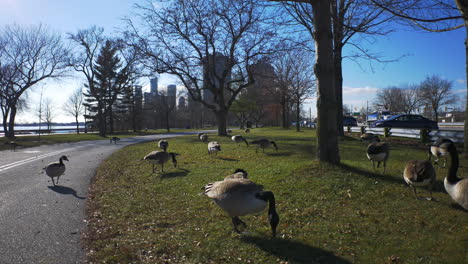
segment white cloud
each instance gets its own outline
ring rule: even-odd
[[[350,87],[345,87],[347,86],[343,87],[343,95],[353,96],[354,95],[373,95],[377,93],[378,89],[378,88],[371,87],[365,86],[367,87],[356,87],[358,88]]]

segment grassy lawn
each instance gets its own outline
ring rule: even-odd
[[[67,143],[83,141],[92,140],[99,140],[108,139],[112,136],[117,136],[121,138],[143,135],[162,134],[167,133],[167,129],[160,129],[158,130],[151,130],[137,133],[133,132],[125,132],[116,133],[109,135],[105,138],[101,137],[96,133],[64,134],[43,135],[39,136],[18,136],[14,142],[21,144],[25,148],[33,147],[41,145],[57,144],[62,143]],[[5,137],[0,137],[0,150],[6,150],[10,147],[4,144],[11,141]],[[194,131],[197,129],[171,129],[171,132],[183,132]]]
[[[228,138],[210,135],[210,139],[221,142],[223,151],[213,158],[208,156],[206,145],[193,136],[170,139],[169,151],[177,153],[179,167],[166,166],[164,173],[151,173],[151,165],[139,159],[157,147],[154,142],[129,146],[115,153],[98,168],[88,201],[88,228],[83,237],[90,261],[98,263],[467,263],[468,235],[468,214],[455,206],[443,189],[442,181],[447,169],[438,169],[438,183],[434,196],[437,201],[415,200],[410,189],[403,181],[402,174],[405,162],[413,158],[424,159],[427,152],[415,144],[407,145],[392,144],[386,175],[381,175],[381,170],[373,171],[365,155],[366,144],[348,136],[340,142],[342,166],[319,165],[315,160],[315,130],[298,132],[273,128],[254,129],[247,136],[248,140],[266,137],[276,141],[280,151],[269,150],[257,154],[254,147],[238,146]],[[199,194],[206,183],[221,180],[237,168],[244,168],[249,174],[249,178],[275,193],[280,221],[277,238],[272,239],[265,214],[241,217],[249,227],[241,236],[233,232],[230,219],[208,198]],[[418,190],[421,196],[428,196],[427,190]]]

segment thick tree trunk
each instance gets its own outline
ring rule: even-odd
[[[217,119],[218,131],[218,136],[226,136],[227,134],[226,130],[227,128],[227,111],[216,111],[215,114]]]
[[[464,141],[463,154],[465,158],[468,157],[468,100],[466,100],[465,110],[464,137]],[[466,80],[468,80],[468,22],[466,19],[465,22],[465,36],[466,34],[465,43],[465,72]],[[468,82],[465,82],[466,86],[467,96],[468,99]]]
[[[335,164],[339,164],[340,160],[338,144],[338,138],[336,117],[337,115],[337,106],[334,81],[333,50],[333,45],[331,23],[330,0],[319,0],[312,2],[313,7],[314,23],[314,37],[315,41],[316,61],[314,69],[317,80],[317,89],[318,93],[317,100],[317,156],[319,161]]]
[[[344,136],[343,121],[343,87],[342,64],[342,49],[340,48],[335,47],[334,57],[335,75],[335,88],[337,108],[337,114],[336,119],[338,131],[338,136]]]
[[[15,134],[14,127],[16,115],[17,111],[16,104],[15,104],[11,107],[10,112],[8,127],[8,134],[5,135],[11,140],[15,139]]]

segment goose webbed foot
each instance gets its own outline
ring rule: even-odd
[[[232,220],[233,225],[234,229],[236,232],[236,233],[240,234],[241,233],[239,229],[238,228],[239,225],[242,225],[244,228],[244,230],[247,226],[242,220],[237,217],[233,217]]]

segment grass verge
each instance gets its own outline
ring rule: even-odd
[[[215,157],[208,157],[206,145],[193,136],[170,139],[169,151],[178,154],[178,169],[167,166],[164,173],[151,173],[151,165],[139,160],[146,154],[157,148],[155,143],[133,145],[116,152],[100,166],[89,192],[88,207],[88,228],[83,237],[89,261],[95,263],[466,263],[468,240],[468,214],[453,205],[451,199],[443,190],[442,180],[447,169],[438,169],[438,184],[434,195],[436,201],[417,201],[402,179],[402,172],[405,162],[413,158],[424,159],[427,152],[416,146],[393,145],[386,175],[372,169],[365,155],[365,144],[347,136],[340,143],[342,166],[322,165],[315,161],[315,131],[310,129],[300,133],[289,130],[264,128],[254,130],[247,136],[249,140],[266,137],[276,141],[280,151],[268,149],[263,153],[255,153],[255,147],[239,146],[226,137],[210,136],[210,140],[218,140],[224,149]],[[233,233],[229,218],[208,198],[199,194],[206,183],[219,180],[237,168],[242,168],[249,172],[249,178],[275,193],[278,211],[281,219],[277,238],[271,239],[265,214],[242,217],[249,227],[243,235]],[[418,190],[421,196],[428,195],[427,190]]]

